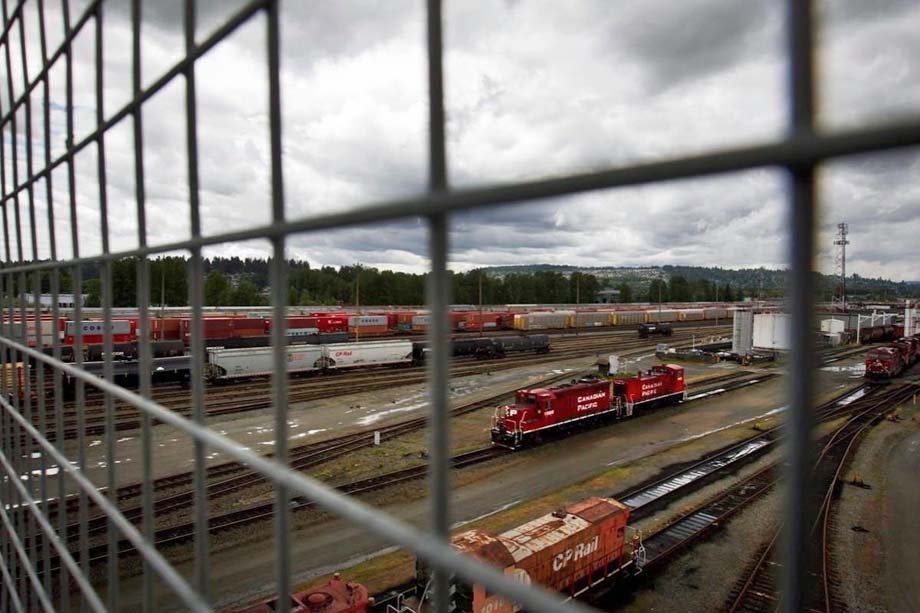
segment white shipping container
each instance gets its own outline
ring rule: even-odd
[[[826,319],[821,321],[821,331],[825,333],[832,334],[843,332],[845,329],[845,323],[843,320],[835,319]]]
[[[290,337],[305,336],[315,335],[319,333],[319,329],[311,327],[309,328],[286,328],[286,335]]]
[[[78,324],[79,325],[83,335],[103,335],[105,328],[104,326],[105,322],[101,320],[95,321],[85,320],[81,322],[68,321],[66,325],[66,336],[75,336]],[[120,334],[130,334],[130,321],[126,320],[112,320],[110,329],[113,335]]]
[[[618,311],[611,314],[611,323],[615,325],[637,325],[645,322],[645,311]]]
[[[350,316],[348,319],[348,327],[365,326],[388,326],[388,319],[386,315],[380,316],[377,315],[371,316],[364,315],[366,316]]]
[[[322,364],[325,368],[336,369],[353,367],[412,363],[413,342],[406,340],[395,340],[393,341],[361,342],[357,343],[342,343],[323,345],[323,357]]]
[[[754,314],[753,344],[754,348],[777,350],[789,350],[791,346],[789,325],[790,317],[786,314],[764,314]]]
[[[272,347],[256,348],[221,349],[216,348],[208,350],[208,357],[210,376],[218,379],[243,377],[264,376],[272,374],[274,370]],[[298,372],[308,372],[318,370],[323,354],[321,345],[295,345],[286,348],[287,371],[291,373]]]

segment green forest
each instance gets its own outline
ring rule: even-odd
[[[587,272],[558,267],[523,267],[491,268],[451,273],[452,301],[456,304],[588,304],[594,302],[601,289],[618,289],[620,302],[641,302],[738,301],[748,297],[782,297],[781,271],[732,271],[727,269],[691,267],[668,267],[645,269],[643,279],[627,273],[612,275],[600,268]],[[287,263],[289,304],[294,306],[321,305],[424,305],[426,275],[391,271],[358,265],[314,268],[307,261],[291,260]],[[202,261],[204,302],[206,306],[256,306],[268,304],[270,259],[207,258]],[[190,261],[186,258],[174,256],[149,260],[150,305],[187,306],[189,302]],[[112,306],[131,307],[137,305],[137,279],[139,259],[122,259],[111,262]],[[905,296],[917,291],[916,285],[875,280],[871,283],[854,275],[851,292],[862,291],[876,298]],[[102,269],[97,265],[81,267],[79,273],[86,306],[99,306],[102,302]],[[59,292],[73,292],[75,274],[62,272],[59,278]],[[832,279],[816,273],[816,283],[823,294],[834,291]],[[51,292],[51,280],[47,273],[41,277],[41,293]]]

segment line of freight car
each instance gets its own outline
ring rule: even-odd
[[[871,379],[887,379],[897,377],[920,359],[920,334],[909,337],[904,337],[894,341],[889,346],[870,349],[866,356],[865,363],[865,377]]]

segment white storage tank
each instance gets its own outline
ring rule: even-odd
[[[753,345],[753,312],[739,309],[734,311],[733,316],[732,352],[738,355],[745,355],[751,352]]]
[[[790,332],[790,316],[786,314],[772,313],[754,314],[753,333],[753,346],[760,349],[779,350],[784,351],[791,349]]]

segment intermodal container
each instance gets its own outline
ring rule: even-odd
[[[78,327],[84,336],[103,336],[105,332],[105,322],[101,320],[85,320],[81,322],[68,321],[66,327],[66,336],[76,336],[76,332]],[[112,335],[130,335],[135,331],[130,320],[112,320],[109,329]]]

